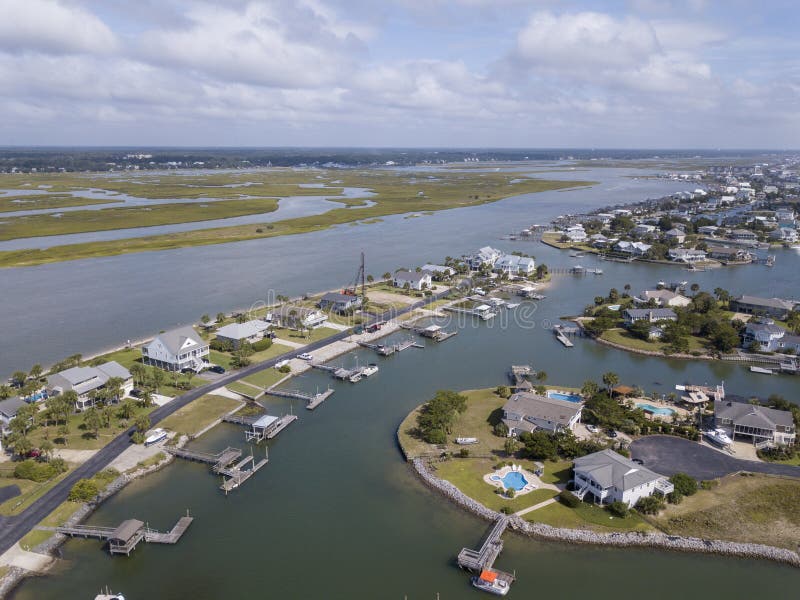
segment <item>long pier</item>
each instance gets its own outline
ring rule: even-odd
[[[177,457],[187,460],[206,463],[212,465],[212,470],[216,473],[227,467],[233,462],[242,456],[242,450],[229,447],[216,454],[189,450],[182,448],[175,448],[169,447],[164,450]]]
[[[382,344],[378,344],[366,342],[357,342],[360,346],[371,349],[377,352],[379,355],[386,356],[401,352],[409,348],[423,348],[425,346],[413,340],[408,340],[390,345]]]
[[[419,327],[408,324],[401,323],[399,327],[410,330],[422,336],[433,340],[436,342],[442,342],[458,334],[457,330],[449,332],[444,330],[440,326],[433,325],[426,327]]]
[[[323,392],[318,392],[314,394],[307,393],[297,390],[266,389],[266,394],[277,397],[281,397],[293,399],[298,399],[306,402],[306,408],[311,411],[326,400],[336,391],[330,387]]]
[[[494,563],[503,549],[503,543],[501,537],[508,526],[508,518],[505,516],[501,516],[497,520],[490,531],[479,550],[475,550],[463,547],[458,556],[458,565],[463,569],[474,572],[482,572],[480,571],[491,569]]]

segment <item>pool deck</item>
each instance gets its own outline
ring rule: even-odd
[[[515,496],[519,496],[524,495],[537,489],[551,489],[560,492],[559,488],[552,484],[547,484],[541,481],[537,475],[523,468],[518,468],[513,470],[521,474],[528,483],[522,490],[515,490]],[[497,481],[492,478],[498,477],[502,479],[507,475],[512,472],[512,467],[505,466],[500,469],[486,474],[483,478],[486,483],[496,488],[507,489],[502,481]]]

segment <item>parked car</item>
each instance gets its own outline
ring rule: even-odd
[[[214,373],[221,374],[225,373],[226,372],[225,368],[219,365],[214,365],[208,368],[208,370]]]
[[[614,430],[612,429],[610,429],[606,431],[606,435],[611,438],[616,438],[618,437],[618,433]]]
[[[599,428],[595,425],[591,424],[587,424],[586,427],[587,430],[592,433],[596,433],[599,432]]]
[[[310,361],[313,359],[313,355],[309,353],[302,353],[298,355],[297,354],[297,358],[301,360]]]
[[[135,389],[132,389],[129,395],[133,397],[140,398],[142,397],[143,391],[137,388],[133,388]]]
[[[636,463],[637,464],[642,465],[644,464],[643,460],[636,458],[631,458],[632,462]]]

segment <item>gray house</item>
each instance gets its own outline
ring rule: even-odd
[[[185,369],[192,369],[199,372],[204,366],[203,358],[209,355],[209,344],[201,338],[191,326],[185,326],[161,333],[149,343],[142,347],[143,363],[171,371],[179,371]]]
[[[747,314],[762,315],[771,317],[780,320],[785,320],[796,305],[792,302],[778,298],[766,298],[746,295],[742,295],[731,301],[731,310]]]
[[[634,506],[641,498],[650,496],[656,493],[664,495],[674,492],[674,485],[661,475],[649,470],[612,450],[607,449],[575,459],[574,464],[574,479],[575,495],[582,499],[589,493],[599,504],[609,504],[616,501],[623,502],[629,506]]]
[[[319,308],[326,310],[330,310],[337,313],[346,313],[354,310],[358,308],[362,305],[362,301],[361,297],[353,294],[347,294],[335,292],[329,292],[322,296],[318,304]]]
[[[737,435],[751,440],[754,444],[760,442],[768,442],[784,445],[795,444],[796,432],[792,412],[741,402],[735,402],[728,399],[714,402],[714,416],[716,426],[725,429],[734,441]]]
[[[0,402],[0,429],[5,430],[8,426],[11,420],[15,418],[19,409],[26,404],[25,401],[17,396],[14,396],[1,401]]]
[[[677,315],[673,310],[666,308],[655,308],[653,309],[626,309],[624,312],[624,319],[627,324],[632,324],[639,321],[646,321],[650,323],[654,323],[660,321],[677,321]]]
[[[526,392],[520,392],[512,395],[503,407],[503,423],[508,427],[508,436],[516,436],[524,432],[532,432],[539,429],[554,433],[565,430],[572,431],[580,419],[583,404],[579,402],[572,402]]]
[[[234,349],[238,349],[241,343],[245,341],[252,343],[262,340],[271,325],[262,320],[252,320],[244,323],[235,323],[229,324],[218,329],[216,333],[216,338],[221,341],[230,343]]]
[[[109,379],[118,378],[122,380],[121,397],[129,395],[133,388],[133,381],[131,373],[124,367],[115,361],[110,361],[95,367],[88,366],[70,368],[48,377],[48,388],[52,394],[61,394],[71,390],[77,394],[78,398],[75,404],[75,410],[81,411],[93,405],[92,392],[96,392],[105,387]]]

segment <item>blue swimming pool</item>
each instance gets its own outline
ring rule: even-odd
[[[505,489],[513,489],[518,492],[522,490],[529,483],[522,473],[515,471],[510,471],[505,476],[501,477],[494,475],[490,478],[494,481],[498,481],[502,483]]]
[[[552,391],[547,391],[547,397],[571,402],[580,402],[582,399],[580,395],[576,394],[568,394]]]
[[[647,412],[653,414],[665,416],[669,416],[673,415],[676,411],[672,409],[668,408],[663,408],[654,406],[650,404],[644,403],[639,403],[635,405],[640,408]]]

